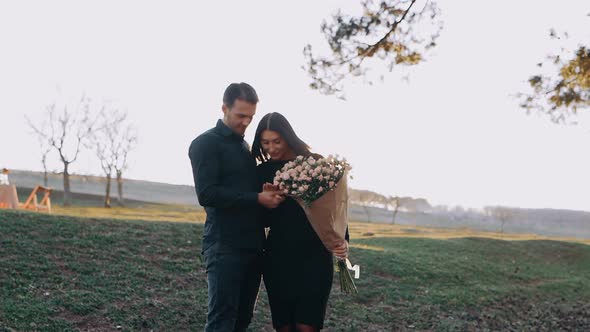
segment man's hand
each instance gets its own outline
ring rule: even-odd
[[[262,191],[264,192],[258,194],[258,202],[265,207],[271,209],[276,208],[279,204],[283,202],[285,198],[282,196],[282,192],[278,191]]]
[[[348,243],[347,241],[343,241],[340,245],[333,249],[333,253],[336,257],[340,258],[344,258],[343,259],[348,257]]]
[[[278,186],[267,182],[268,183],[263,184],[263,191],[278,191],[280,190]]]

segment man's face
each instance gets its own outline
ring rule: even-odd
[[[232,131],[239,135],[244,136],[246,129],[252,121],[256,111],[256,105],[239,99],[234,102],[234,105],[230,108],[225,105],[222,106],[224,117],[223,121]]]

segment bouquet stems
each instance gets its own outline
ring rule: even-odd
[[[346,294],[358,294],[358,290],[349,271],[347,267],[346,260],[337,257],[337,268],[338,268],[341,291]]]

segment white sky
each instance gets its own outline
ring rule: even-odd
[[[536,71],[535,64],[556,48],[548,36],[549,29],[568,30],[582,40],[590,40],[589,1],[439,1],[445,23],[439,45],[425,63],[411,71],[410,83],[402,82],[398,73],[386,73],[386,83],[373,86],[349,83],[346,102],[309,90],[306,73],[302,70],[304,45],[311,42],[316,49],[325,44],[320,33],[320,23],[339,7],[350,14],[358,11],[360,1],[84,1],[0,1],[0,167],[40,170],[37,142],[26,125],[24,115],[40,118],[46,105],[57,99],[77,98],[83,91],[95,99],[109,99],[126,108],[140,133],[140,144],[133,154],[127,177],[180,184],[193,184],[186,148],[196,135],[213,126],[219,117],[222,93],[229,82],[251,82],[260,96],[257,118],[271,111],[282,112],[291,122],[300,136],[321,154],[338,153],[347,157],[355,167],[352,186],[386,194],[428,198],[431,203],[476,207],[489,204],[590,210],[590,162],[588,125],[558,126],[541,117],[525,115],[512,95],[526,87],[526,79]],[[87,153],[72,167],[75,173],[101,174],[98,163]],[[256,119],[246,135],[250,143],[257,123]],[[54,154],[51,169],[61,169]]]

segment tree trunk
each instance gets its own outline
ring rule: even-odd
[[[398,212],[398,207],[397,205],[394,211],[393,210],[392,220],[392,224],[395,224],[395,219]]]
[[[72,205],[72,201],[70,187],[70,181],[68,168],[70,163],[64,162],[63,181],[64,192],[64,196],[63,205],[66,206],[70,206]]]
[[[123,184],[122,171],[117,170],[116,175],[117,179],[118,195],[118,205],[120,206],[124,206],[123,191]]]
[[[109,172],[106,177],[106,188],[104,206],[106,208],[110,208],[111,206],[110,198],[111,184],[111,173]]]
[[[395,224],[395,219],[399,209],[399,199],[395,199],[395,206],[392,217],[392,224]]]
[[[362,206],[364,210],[366,215],[367,215],[367,222],[370,223],[371,221],[370,214],[368,208],[364,203]]]
[[[46,159],[47,158],[43,157],[42,164],[43,164],[44,174],[44,187],[48,187],[48,177],[47,166]]]

